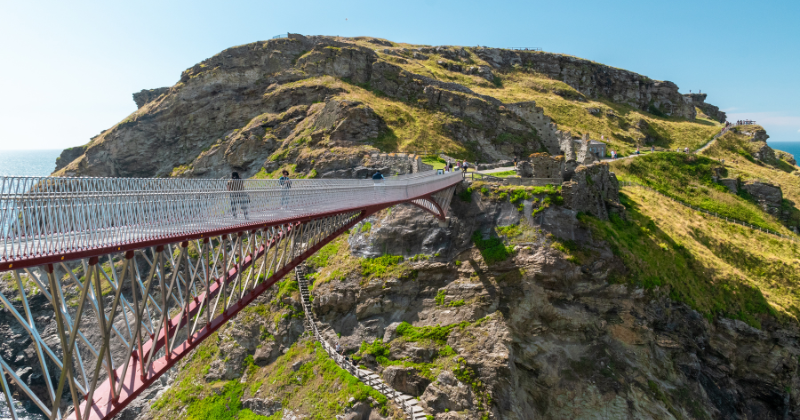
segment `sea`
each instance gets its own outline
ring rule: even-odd
[[[60,155],[61,149],[56,150],[0,150],[0,177],[7,176],[48,176],[54,171],[56,158]],[[17,401],[15,405],[18,418],[22,420],[45,420],[46,418],[36,406],[29,402],[24,403]],[[0,420],[9,419],[12,417],[0,387]]]
[[[55,169],[55,162],[62,150],[58,149],[56,150],[0,150],[0,176],[49,176]]]
[[[796,161],[800,161],[800,142],[768,142],[768,144],[771,148],[784,151],[794,155]]]

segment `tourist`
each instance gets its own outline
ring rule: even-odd
[[[290,194],[289,190],[291,187],[291,179],[289,178],[289,174],[288,170],[283,170],[282,175],[278,180],[279,186],[281,190],[281,209],[288,205],[289,198],[289,194]]]
[[[684,153],[687,153],[688,155],[689,151],[688,147],[685,147],[684,149]]]
[[[372,178],[374,186],[374,192],[377,194],[383,194],[385,189],[381,188],[384,186],[384,177],[380,171],[376,171],[373,175]]]
[[[243,180],[240,179],[238,172],[232,172],[231,179],[227,184],[228,191],[232,191],[230,195],[233,216],[237,219],[237,208],[241,209],[244,215],[245,219],[248,219],[248,211],[249,197],[247,193],[241,192],[244,188]],[[234,191],[240,191],[238,192],[232,192]]]
[[[651,146],[651,152],[654,152],[655,150],[654,146]]]
[[[518,161],[518,158],[515,154],[513,161],[514,166],[516,169]]]
[[[637,145],[636,153],[635,151],[636,155],[640,155],[640,150],[638,146]]]

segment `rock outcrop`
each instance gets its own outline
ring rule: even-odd
[[[137,93],[133,93],[133,99],[137,106],[137,108],[142,108],[146,104],[156,99],[169,91],[170,87],[161,87],[163,88],[149,89],[144,89]]]
[[[370,104],[353,98],[352,85],[367,86],[372,92],[424,108],[426,112],[440,112],[448,116],[441,130],[457,144],[470,147],[482,161],[496,161],[543,151],[556,155],[561,153],[561,142],[565,136],[533,101],[506,104],[493,97],[479,94],[461,84],[445,82],[410,72],[388,61],[371,49],[329,37],[307,37],[292,34],[288,37],[230,48],[184,71],[175,87],[141,91],[135,95],[139,110],[91,141],[81,155],[65,154],[59,167],[58,175],[150,177],[154,176],[221,177],[234,170],[245,176],[251,176],[272,162],[297,163],[308,175],[314,168],[319,175],[325,171],[316,168],[320,149],[327,149],[327,156],[341,156],[351,153],[394,151],[400,146],[386,120],[401,124],[413,116],[400,114],[392,107],[375,108]],[[441,48],[436,54],[464,58],[449,48]]]
[[[690,93],[688,94],[684,94],[684,96],[690,99],[692,104],[696,107],[700,109],[703,113],[715,120],[721,123],[725,122],[727,118],[726,113],[722,111],[720,111],[719,107],[706,103],[707,94],[703,93]]]
[[[417,369],[398,366],[390,366],[383,371],[383,378],[386,383],[394,389],[403,393],[414,396],[421,396],[431,382],[418,374]]]
[[[580,212],[585,212],[604,220],[609,219],[609,213],[624,213],[624,209],[619,203],[619,185],[615,175],[609,171],[608,163],[599,163],[588,166],[578,166],[570,180],[563,183],[562,192],[564,199],[565,207]]]
[[[561,179],[563,175],[564,156],[553,156],[543,153],[536,153],[529,156],[528,160],[520,161],[515,169],[519,176],[525,178],[538,178]]]
[[[766,212],[774,215],[781,218],[781,208],[783,200],[783,195],[780,187],[769,183],[763,183],[759,181],[752,180],[741,183],[739,187],[748,193],[758,202],[760,207]]]
[[[632,72],[607,66],[591,61],[570,56],[552,53],[528,51],[519,51],[480,47],[472,49],[478,56],[496,68],[509,70],[515,67],[527,68],[557,80],[560,80],[587,96],[594,98],[609,98],[616,102],[625,103],[645,111],[690,119],[695,119],[696,112],[691,99],[679,94],[677,85],[667,81],[656,81]]]
[[[63,168],[76,159],[84,154],[86,150],[87,146],[77,146],[65,149],[64,149],[56,160],[55,172]]]

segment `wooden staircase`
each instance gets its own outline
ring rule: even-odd
[[[337,353],[334,346],[330,345],[320,333],[313,314],[308,283],[305,277],[306,271],[305,264],[300,264],[295,269],[296,278],[298,283],[305,316],[305,322],[306,330],[312,333],[317,341],[321,343],[322,347],[328,354],[341,368],[346,370],[365,384],[371,387],[399,405],[408,416],[409,420],[424,420],[428,418],[428,414],[420,405],[418,400],[410,395],[404,394],[394,389],[385,383],[380,376],[371,370],[355,366],[346,360],[343,355]]]

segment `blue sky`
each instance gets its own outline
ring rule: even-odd
[[[763,123],[771,136],[770,142],[800,141],[800,85],[797,71],[800,66],[800,33],[795,22],[800,13],[800,1],[678,1],[666,2],[620,1],[504,1],[488,2],[430,0],[395,2],[365,1],[153,1],[121,2],[107,1],[37,2],[0,0],[0,95],[0,149],[52,149],[80,145],[136,110],[131,94],[142,89],[176,84],[182,71],[228,47],[269,38],[286,31],[311,35],[374,36],[402,42],[436,45],[482,45],[500,47],[540,47],[547,51],[574,55],[676,83],[683,92],[703,90],[709,94],[708,101],[729,112],[729,119],[750,118]]]

